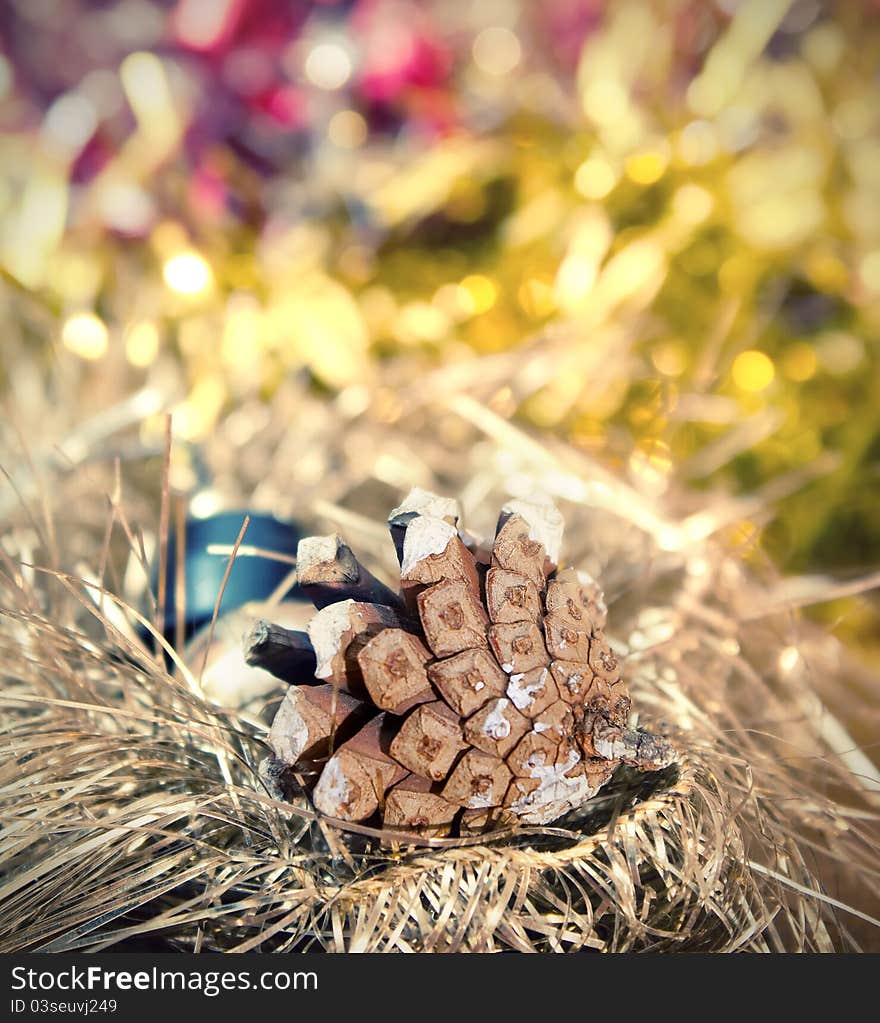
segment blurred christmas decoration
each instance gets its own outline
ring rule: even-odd
[[[3,180],[1,186],[5,389],[14,392],[23,355],[52,339],[68,373],[67,400],[106,404],[146,383],[175,409],[175,434],[200,442],[210,435],[223,409],[274,392],[283,376],[298,371],[355,405],[392,358],[416,373],[547,338],[547,359],[493,396],[507,416],[556,432],[662,489],[667,464],[681,464],[694,487],[784,487],[791,474],[810,473],[815,480],[752,530],[781,563],[794,570],[851,568],[880,561],[876,459],[880,269],[878,82],[880,32],[876,4],[827,5],[811,0],[692,3],[569,0],[538,5],[380,0],[272,5],[259,0],[92,3],[79,0],[8,3],[0,16]]]
[[[292,522],[285,522],[268,515],[248,514],[248,543],[226,576],[224,559],[217,553],[229,553],[233,547],[246,514],[228,511],[204,517],[189,517],[175,535],[176,543],[167,545],[167,558],[155,560],[150,584],[154,593],[163,593],[161,624],[162,633],[171,643],[179,636],[186,640],[210,622],[213,616],[218,592],[223,591],[223,611],[228,612],[254,601],[268,600],[279,586],[280,596],[289,598],[298,596],[291,573],[296,547],[301,535]],[[184,583],[185,591],[178,594],[177,579]],[[178,569],[179,560],[187,564]]]

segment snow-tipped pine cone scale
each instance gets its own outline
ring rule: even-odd
[[[618,658],[603,636],[606,612],[599,586],[583,572],[556,569],[564,524],[556,507],[545,501],[510,501],[502,511],[493,545],[482,545],[458,530],[457,503],[416,489],[390,516],[389,524],[401,566],[401,592],[395,593],[364,569],[339,536],[306,538],[298,546],[297,569],[301,589],[319,608],[304,634],[259,621],[245,640],[246,659],[291,683],[270,730],[269,743],[278,761],[311,781],[314,804],[324,814],[347,821],[380,820],[387,829],[434,835],[477,831],[506,822],[550,823],[595,795],[621,762],[646,770],[660,770],[674,759],[674,750],[664,738],[626,727],[630,709]]]

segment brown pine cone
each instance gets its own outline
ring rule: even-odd
[[[573,569],[556,570],[564,523],[557,509],[546,501],[511,501],[503,508],[492,548],[459,533],[456,503],[416,489],[388,519],[401,566],[401,593],[394,593],[362,567],[338,535],[302,540],[297,557],[299,584],[319,609],[303,634],[259,621],[245,641],[246,659],[291,683],[270,730],[268,742],[279,762],[312,780],[315,808],[333,818],[362,822],[377,815],[388,829],[435,834],[480,830],[502,822],[549,823],[593,796],[621,762],[646,770],[658,770],[673,761],[673,749],[662,737],[626,728],[631,704],[621,677],[621,662],[603,636],[606,610],[599,588],[590,577]]]

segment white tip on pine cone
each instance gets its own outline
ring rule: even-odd
[[[317,664],[314,677],[325,679],[332,677],[333,671],[333,659],[339,652],[343,637],[351,628],[351,611],[356,601],[350,599],[332,604],[318,611],[309,622],[307,627],[308,635],[315,653]]]
[[[319,811],[333,817],[339,817],[341,809],[349,799],[350,783],[343,772],[338,757],[334,755],[326,764],[313,791],[314,804]]]
[[[476,793],[470,796],[469,796],[465,804],[468,809],[478,809],[491,808],[494,804],[493,798],[490,796],[484,796]]]
[[[582,774],[568,777],[566,773],[576,766],[581,758],[572,750],[564,764],[546,764],[546,758],[542,755],[535,756],[529,765],[531,777],[539,780],[538,787],[512,804],[510,808],[525,822],[539,824],[549,823],[586,801],[595,793],[586,776]]]
[[[564,528],[564,519],[555,504],[548,497],[537,496],[527,499],[515,499],[508,502],[502,507],[502,512],[519,515],[528,525],[530,539],[543,545],[548,559],[555,564],[559,562]]]
[[[564,680],[564,685],[574,694],[578,694],[580,690],[580,685],[583,681],[584,678],[582,673],[573,673]]]
[[[460,507],[457,501],[451,498],[446,498],[415,486],[406,496],[400,505],[391,512],[388,518],[389,525],[405,525],[416,516],[430,516],[436,518],[450,520],[455,524],[460,516]]]
[[[510,680],[506,691],[508,696],[518,710],[523,710],[533,705],[537,692],[543,687],[547,674],[547,669],[544,670],[538,680],[530,685],[523,683],[524,673],[515,674],[510,676]]]
[[[487,715],[482,728],[483,734],[492,739],[499,740],[509,737],[511,730],[511,725],[505,714],[510,704],[506,699],[496,699],[491,706],[491,709]]]
[[[339,581],[356,582],[359,575],[358,564],[352,552],[339,534],[306,537],[299,541],[297,549],[297,567],[300,580],[305,583],[311,582],[310,575],[312,569],[316,566],[334,565],[333,575]],[[326,570],[322,573],[326,576]]]
[[[593,741],[594,748],[597,755],[610,761],[619,759],[626,753],[626,749],[622,741],[596,737]]]
[[[287,692],[276,714],[268,735],[268,744],[278,758],[290,767],[296,763],[308,741],[308,729],[299,710],[299,701],[303,698],[297,687],[290,687]]]
[[[442,554],[450,542],[458,535],[455,526],[440,518],[421,515],[413,520],[408,527],[405,535],[401,565],[401,577],[405,579],[418,563],[430,556]]]

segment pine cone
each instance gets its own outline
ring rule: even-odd
[[[388,829],[434,834],[480,831],[503,822],[549,823],[593,796],[622,762],[650,771],[667,766],[675,754],[664,738],[626,728],[631,705],[621,678],[621,662],[602,635],[607,612],[599,589],[590,577],[573,569],[556,570],[563,525],[559,511],[547,501],[511,501],[503,508],[491,549],[459,532],[456,503],[416,489],[390,516],[389,524],[401,566],[401,593],[394,593],[361,566],[340,536],[310,537],[300,542],[297,558],[299,586],[319,609],[304,634],[259,621],[245,641],[246,660],[292,683],[273,721],[268,741],[278,761],[310,781],[317,810],[344,821],[364,821],[377,815]]]

